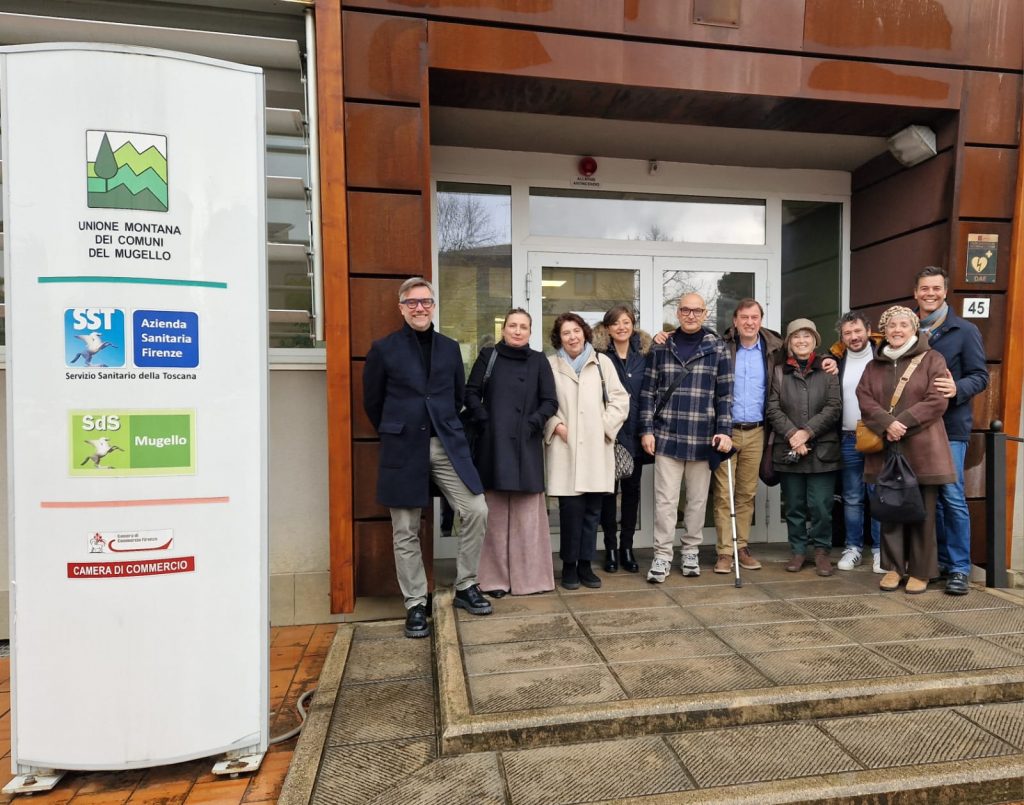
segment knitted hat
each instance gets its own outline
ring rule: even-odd
[[[884,333],[885,327],[892,318],[905,317],[911,322],[915,333],[919,331],[920,323],[917,314],[909,308],[897,305],[886,309],[881,315],[878,322],[878,329]]]
[[[815,340],[815,348],[820,347],[821,341],[820,336],[813,321],[806,318],[798,318],[791,321],[787,327],[786,334],[786,342],[787,346],[792,335],[799,331],[804,330],[810,331],[813,335]]]

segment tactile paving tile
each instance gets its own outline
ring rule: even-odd
[[[655,589],[617,592],[591,592],[586,595],[577,595],[564,597],[568,607],[575,612],[643,608],[650,608],[675,606],[675,603],[659,590]]]
[[[857,642],[867,644],[966,636],[963,631],[944,621],[926,614],[913,614],[905,617],[895,618],[888,616],[829,620],[829,625],[849,636]]]
[[[873,645],[873,649],[915,673],[932,673],[977,670],[1024,665],[1024,657],[979,637],[956,638]]]
[[[549,639],[582,638],[584,634],[572,616],[567,614],[524,616],[517,618],[505,618],[493,621],[488,618],[479,618],[472,621],[462,621],[458,626],[460,639],[463,645],[476,645]]]
[[[776,683],[786,685],[819,683],[874,678],[904,676],[905,672],[894,664],[881,659],[867,649],[857,646],[843,646],[834,648],[807,649],[754,654],[747,655],[747,659]]]
[[[773,683],[738,656],[713,656],[689,659],[616,664],[610,667],[631,699],[688,695],[693,694],[770,687]]]
[[[1024,607],[993,609],[951,612],[946,612],[937,617],[958,627],[966,632],[978,635],[1024,633]]]
[[[578,620],[591,635],[649,632],[700,627],[700,623],[689,613],[677,607],[633,610],[610,610],[578,614]]]
[[[763,587],[747,584],[740,588],[732,586],[690,587],[674,588],[666,590],[666,594],[674,600],[681,606],[687,607],[774,600],[765,591]]]
[[[808,598],[829,598],[837,596],[863,595],[865,591],[863,585],[850,582],[839,576],[833,576],[826,578],[816,578],[812,580],[765,584],[763,588],[769,595],[777,599],[788,600],[796,600]]]
[[[952,710],[940,709],[822,720],[817,723],[856,759],[870,769],[964,760],[1013,754],[1016,749],[977,726]]]
[[[310,802],[319,805],[363,805],[375,796],[392,787],[400,780],[427,765],[435,756],[435,742],[432,737],[383,743],[362,744],[355,746],[325,748]]]
[[[706,626],[746,625],[792,621],[810,620],[809,615],[785,601],[767,601],[738,604],[727,606],[723,605],[702,607],[694,607],[689,610]]]
[[[1024,750],[1024,702],[1014,702],[998,704],[988,704],[957,708],[957,712],[1020,750]]]
[[[431,676],[431,640],[409,640],[399,644],[384,640],[365,640],[353,642],[345,665],[343,684],[351,684],[364,682],[427,677]]]
[[[396,785],[368,802],[367,805],[454,805],[458,803],[471,803],[475,805],[505,805],[506,798],[496,755],[492,753],[480,753],[440,758],[420,771],[405,778]]]
[[[634,635],[626,634],[598,636],[593,638],[598,649],[608,662],[626,662],[683,658],[721,654],[733,654],[732,650],[712,633],[702,628],[687,630],[655,632]]]
[[[343,686],[338,694],[326,741],[327,746],[427,736],[435,734],[434,717],[433,686],[431,679],[398,681]]]
[[[997,609],[1017,607],[1021,605],[981,591],[973,590],[966,596],[950,596],[937,589],[932,589],[925,594],[909,596],[904,596],[908,605],[919,610],[928,612],[972,610],[981,609]]]
[[[592,743],[503,753],[503,762],[511,800],[517,805],[566,805],[645,795],[661,794],[691,789],[692,785],[672,752],[660,738],[645,737],[608,743]]]
[[[468,675],[547,669],[576,666],[602,664],[601,659],[587,639],[566,639],[557,641],[530,641],[508,644],[473,646],[464,646],[463,655],[466,671]]]
[[[554,592],[525,596],[507,596],[499,600],[491,601],[494,612],[486,618],[491,620],[524,615],[539,614],[566,613],[567,609],[561,597]],[[458,621],[468,621],[477,620],[481,616],[474,615],[461,608],[455,610]]]
[[[746,726],[719,730],[698,731],[667,736],[668,742],[674,747],[682,762],[701,788],[780,780],[858,770],[862,767],[812,724],[787,724]]]
[[[367,640],[398,639],[405,639],[403,621],[384,621],[386,622],[362,623],[356,625],[353,634],[353,642]]]
[[[793,622],[772,624],[760,624],[753,626],[717,627],[713,630],[723,640],[739,653],[764,652],[791,649],[845,645],[853,642],[846,636],[824,624],[812,621]]]
[[[891,595],[885,595],[877,594],[832,598],[819,598],[803,599],[793,602],[796,607],[821,620],[891,615],[895,616],[915,614],[919,611],[908,606],[898,597]]]
[[[554,670],[485,675],[469,677],[468,682],[472,710],[476,713],[490,713],[554,707],[566,705],[582,705],[625,699],[625,694],[605,666],[583,666],[575,668],[560,668]]]

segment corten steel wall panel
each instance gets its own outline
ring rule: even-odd
[[[985,436],[981,433],[972,433],[968,443],[968,449],[965,457],[964,472],[964,485],[966,498],[985,498]],[[982,500],[984,506],[986,501]]]
[[[383,520],[357,521],[354,525],[355,548],[357,557],[356,596],[401,596],[395,572],[391,521]],[[433,545],[431,528],[423,523],[420,533],[421,550],[429,588],[433,588]]]
[[[972,296],[983,295],[994,292],[1007,291],[1011,269],[1010,254],[1012,230],[1012,223],[996,222],[961,221],[957,223],[957,236],[953,243],[952,256],[947,263],[933,263],[945,267],[950,278],[950,288]],[[998,236],[997,268],[996,283],[970,283],[966,281],[968,269],[966,263],[967,241],[969,234],[994,234]]]
[[[606,33],[622,33],[623,3],[628,0],[346,0],[345,6],[390,11],[405,14],[420,12],[424,16],[465,19],[535,27]]]
[[[350,102],[345,104],[346,160],[349,188],[376,188],[398,190],[418,190],[422,188],[424,171],[423,122],[421,110],[417,108],[382,106]]]
[[[968,53],[962,63],[1013,70],[1020,70],[1024,65],[1024,38],[1020,35],[1024,26],[1024,5],[1018,0],[971,0],[969,28]]]
[[[910,65],[882,65],[803,58],[797,56],[579,37],[557,34],[431,22],[427,33],[430,68],[647,87],[717,92],[783,98],[787,97],[946,109],[958,108],[963,76],[958,70]]]
[[[984,566],[987,560],[987,548],[985,536],[987,532],[985,499],[967,500],[970,519],[971,539],[970,552],[972,564]]]
[[[345,90],[346,98],[419,103],[425,56],[426,23],[421,20],[351,12],[343,14]]]
[[[1016,146],[1019,140],[1018,128],[1020,116],[1021,76],[1004,73],[988,73],[973,71],[966,73],[964,92],[964,139],[967,144],[982,144]]]
[[[679,0],[624,0],[624,29],[627,34],[662,39],[705,42],[718,45],[768,48],[775,50],[800,51],[802,47],[802,34],[804,11],[804,0],[772,0],[768,2],[740,2],[739,28],[692,23],[692,3]]]
[[[1002,294],[996,294],[989,297],[990,301],[989,318],[969,320],[976,325],[981,333],[984,345],[986,359],[990,361],[1002,360],[1005,333],[1007,325],[1006,316],[1006,296]],[[984,295],[980,293],[964,293],[955,291],[947,295],[948,305],[959,315],[963,315],[963,296],[975,297]]]
[[[868,245],[947,219],[950,213],[953,185],[954,153],[946,152],[913,168],[905,170],[852,196],[851,249],[856,250]]]
[[[851,175],[851,190],[856,192],[906,169],[891,154],[884,152],[855,169]],[[929,122],[929,126],[935,131],[937,152],[941,153],[957,146],[959,117],[955,112],[943,113],[942,119]],[[884,135],[890,136],[902,128],[902,124],[894,122]],[[919,120],[910,122],[922,122]]]
[[[376,490],[379,466],[379,442],[355,442],[352,446],[353,484],[353,515],[358,519],[385,518],[389,517],[389,510],[376,502]]]
[[[357,439],[376,439],[378,435],[365,412],[363,404],[363,373],[366,361],[358,360],[351,362],[352,392],[352,419],[353,437]]]
[[[992,420],[998,418],[997,414],[1001,395],[1002,383],[1002,364],[988,364],[989,378],[989,385],[982,393],[975,396],[972,400],[973,429],[978,430],[987,430]]]
[[[353,278],[350,283],[351,306],[353,323],[352,334],[352,357],[365,357],[374,341],[400,328],[403,322],[398,306],[398,290],[404,279]]]
[[[350,192],[348,196],[349,204],[350,273],[403,274],[411,276],[423,271],[423,244],[422,196],[416,195],[369,192]]]
[[[947,224],[941,224],[904,235],[851,253],[850,305],[855,310],[870,304],[904,297],[912,292],[912,275],[924,265],[945,265],[949,241],[949,229]]]
[[[1013,217],[1014,199],[1018,154],[1017,149],[972,147],[966,145],[963,150],[963,162],[958,217],[1009,219]]]

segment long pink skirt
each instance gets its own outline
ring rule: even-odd
[[[521,595],[553,590],[554,582],[548,517],[544,493],[516,493],[485,491],[488,508],[488,523],[480,558],[477,581],[482,591],[503,590],[516,595]]]

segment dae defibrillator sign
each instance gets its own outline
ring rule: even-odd
[[[0,48],[5,293],[7,333],[7,411],[12,638],[12,763],[21,775],[46,769],[124,769],[165,764],[225,753],[258,754],[267,748],[266,265],[264,90],[261,70],[178,53],[104,45],[48,44]],[[84,684],[83,668],[91,679],[116,680],[114,684]]]

